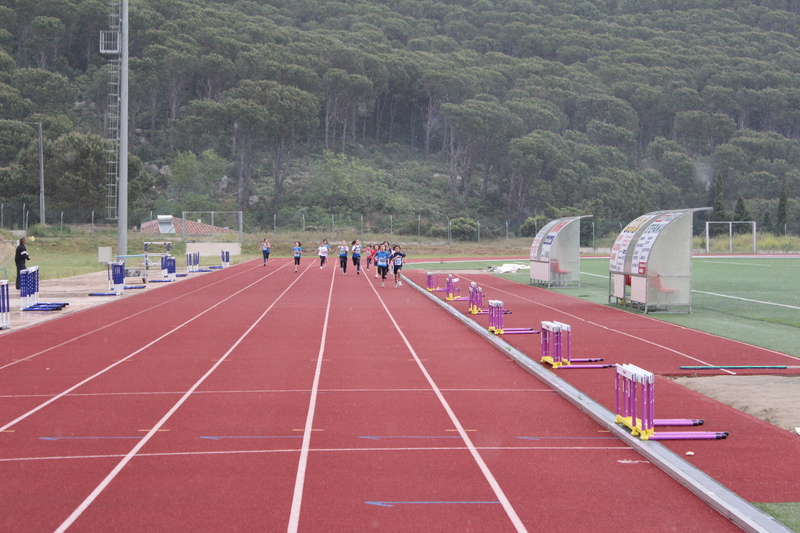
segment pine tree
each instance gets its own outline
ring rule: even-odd
[[[746,205],[743,197],[739,195],[736,202],[733,221],[753,221],[753,218]],[[747,229],[747,226],[743,224],[736,224],[734,229],[736,233],[745,233]]]
[[[771,214],[769,210],[767,210],[764,215],[763,221],[761,223],[760,228],[761,232],[770,233],[774,233],[775,228],[773,224]]]
[[[715,184],[715,196],[713,210],[709,219],[713,221],[727,221],[731,219],[725,207],[724,200],[724,184],[723,179],[718,175]]]

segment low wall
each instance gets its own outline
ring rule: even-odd
[[[237,242],[229,242],[225,243],[186,243],[186,254],[191,253],[200,252],[201,257],[213,257],[220,258],[220,251],[228,251],[231,256],[240,255],[241,253],[241,244]]]

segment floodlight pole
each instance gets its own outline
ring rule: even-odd
[[[129,52],[128,48],[129,36],[129,0],[122,0],[122,10],[121,15],[122,21],[120,39],[121,50],[120,73],[120,119],[119,126],[118,209],[118,235],[117,256],[124,256],[128,254],[127,239],[128,213],[128,87],[129,79],[128,72]]]

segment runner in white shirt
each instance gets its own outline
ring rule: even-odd
[[[320,258],[320,268],[323,268],[327,262],[328,252],[329,250],[327,238],[321,242],[322,243],[318,249],[318,253]]]

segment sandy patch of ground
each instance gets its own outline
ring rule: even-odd
[[[787,430],[794,432],[800,431],[800,376],[773,376],[761,375],[739,376],[721,375],[717,376],[675,378],[676,382],[695,391]]]

